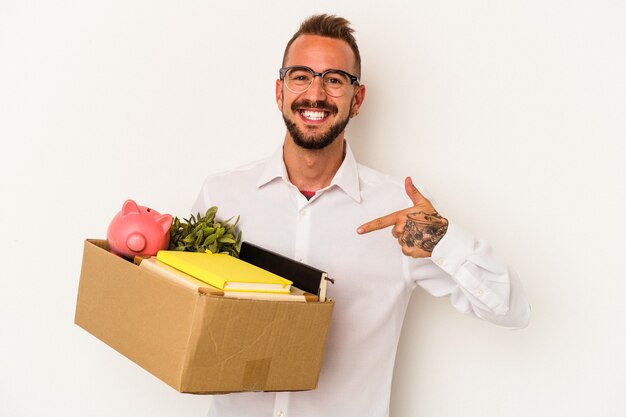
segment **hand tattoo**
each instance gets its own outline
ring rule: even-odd
[[[404,227],[404,231],[400,238],[400,242],[411,248],[416,246],[427,252],[432,252],[434,248],[446,233],[448,226],[448,221],[436,212],[428,214],[422,211],[408,214],[406,223]]]

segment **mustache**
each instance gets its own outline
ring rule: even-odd
[[[332,113],[338,113],[338,108],[333,104],[323,100],[313,101],[304,99],[292,103],[291,108],[294,112],[302,108],[308,108],[322,111],[326,111]]]

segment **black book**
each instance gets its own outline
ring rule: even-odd
[[[304,291],[317,295],[321,302],[326,301],[326,281],[331,279],[328,278],[327,273],[316,268],[261,247],[250,242],[244,241],[241,245],[239,258],[242,260],[264,269],[289,280],[292,281],[294,286]]]

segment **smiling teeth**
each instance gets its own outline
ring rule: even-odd
[[[321,120],[325,118],[326,116],[326,112],[306,110],[302,112],[302,115],[308,119],[315,120]]]

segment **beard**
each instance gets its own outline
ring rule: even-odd
[[[302,148],[310,150],[317,150],[322,149],[332,144],[339,135],[344,131],[348,124],[350,119],[349,115],[333,124],[325,133],[316,134],[316,131],[307,135],[291,120],[283,113],[283,119],[290,135],[296,145]],[[292,102],[291,109],[295,114],[304,106],[313,110],[324,111],[334,114],[338,113],[337,107],[324,101],[318,101],[314,103],[307,101]]]

